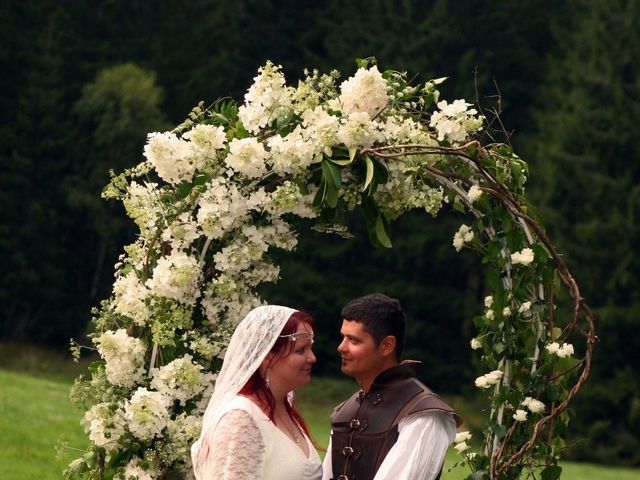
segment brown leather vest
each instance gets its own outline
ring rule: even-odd
[[[368,393],[361,390],[335,408],[331,417],[332,427],[332,464],[333,480],[372,480],[387,454],[398,439],[398,423],[408,415],[422,411],[440,411],[453,413],[459,425],[461,420],[450,407],[425,386],[415,378],[414,363],[404,363],[386,370],[375,379]]]

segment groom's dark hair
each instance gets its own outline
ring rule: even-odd
[[[373,337],[378,347],[381,341],[387,336],[391,335],[396,338],[396,356],[399,360],[403,350],[405,339],[406,317],[402,308],[398,300],[381,293],[373,293],[355,299],[347,303],[343,308],[341,313],[343,319],[350,321],[356,321],[363,324],[365,331]]]

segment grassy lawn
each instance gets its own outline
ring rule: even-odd
[[[71,405],[68,398],[71,382],[79,367],[71,365],[65,367],[66,360],[39,355],[29,355],[30,361],[23,360],[12,365],[7,362],[7,349],[0,345],[0,393],[0,476],[1,480],[50,479],[62,479],[62,471],[70,460],[80,456],[81,452],[66,450],[61,459],[56,456],[56,447],[61,436],[70,447],[82,449],[87,445],[87,439],[79,423],[83,414]],[[307,420],[315,438],[322,447],[326,447],[329,433],[328,417],[334,404],[356,391],[353,381],[315,378],[312,384],[300,390],[296,397],[301,411]],[[562,480],[636,480],[640,478],[640,469],[630,469],[564,462]],[[457,453],[451,449],[448,453],[442,480],[462,480],[470,473],[461,467],[449,472],[448,468],[457,461]],[[456,399],[450,399],[467,419],[479,420],[479,410],[472,405],[464,405]],[[17,365],[21,366],[20,371],[15,371]]]

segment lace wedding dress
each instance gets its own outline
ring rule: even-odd
[[[322,476],[321,463],[318,454],[309,439],[304,436],[309,452],[308,458],[301,448],[270,421],[261,409],[246,397],[238,396],[227,405],[227,412],[223,415],[209,440],[218,447],[204,461],[201,466],[201,478],[221,480],[320,480]]]

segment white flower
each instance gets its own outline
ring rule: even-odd
[[[557,342],[553,342],[545,346],[546,350],[551,354],[555,354],[559,351],[560,347],[559,343]]]
[[[464,441],[463,441],[459,443],[457,443],[454,447],[454,449],[460,453],[461,453],[470,448],[468,444]]]
[[[258,75],[254,78],[254,82],[245,95],[245,104],[239,107],[238,116],[246,129],[250,132],[255,133],[275,120],[283,118],[291,111],[291,91],[286,86],[286,82],[280,66],[276,66],[269,61],[258,70]]]
[[[464,141],[469,133],[479,130],[482,126],[482,117],[475,117],[477,110],[467,108],[472,105],[467,103],[463,100],[459,99],[450,104],[444,100],[437,103],[437,107],[441,110],[438,112],[434,112],[431,117],[430,126],[436,129],[438,136],[438,141],[442,141],[446,139],[451,143],[460,143]]]
[[[154,167],[160,177],[167,182],[171,184],[177,184],[183,181],[190,181],[196,168],[190,159],[192,156],[192,150],[189,142],[181,139],[171,132],[161,133],[160,132],[149,133],[147,143],[144,148],[144,155]]]
[[[191,398],[203,392],[208,385],[212,381],[211,374],[202,373],[203,366],[193,362],[191,355],[187,354],[159,368],[153,369],[153,379],[151,383],[151,387],[170,398],[184,403]]]
[[[215,157],[218,151],[224,149],[227,140],[224,127],[203,124],[199,124],[184,134],[183,138],[190,140],[194,151],[196,152],[202,157],[206,159]]]
[[[489,384],[496,384],[502,378],[503,374],[503,372],[499,370],[495,370],[485,375]]]
[[[270,148],[270,152],[273,169],[276,173],[283,174],[305,172],[314,160],[316,152],[316,147],[313,142],[303,139],[301,127],[298,125],[294,130],[285,137],[276,134],[268,139],[268,145]]]
[[[146,281],[146,285],[154,294],[176,300],[187,305],[193,305],[200,294],[198,287],[199,280],[202,273],[198,261],[194,258],[182,252],[175,252],[168,256],[159,259],[157,264],[153,271],[153,277]]]
[[[511,261],[513,265],[520,264],[526,266],[533,262],[534,258],[534,251],[530,248],[523,248],[520,252],[516,252],[511,255]]]
[[[490,308],[492,306],[493,302],[493,297],[491,296],[486,296],[484,300],[484,304],[486,308]]]
[[[504,307],[503,310],[502,315],[505,317],[509,317],[511,314],[511,308],[509,307]]]
[[[533,413],[540,413],[544,411],[545,407],[544,403],[538,400],[531,397],[526,397],[524,401],[521,404],[526,407]]]
[[[553,342],[545,346],[546,350],[551,354],[555,354],[560,358],[566,358],[572,356],[574,353],[574,349],[572,344],[564,343],[561,345],[557,342]]]
[[[474,238],[474,232],[468,225],[462,224],[459,229],[454,235],[453,240],[453,245],[458,253],[466,243],[470,243]]]
[[[530,301],[526,301],[521,304],[518,310],[519,313],[523,314],[529,312],[531,307],[531,303]]]
[[[107,403],[99,403],[92,406],[84,415],[82,422],[89,435],[89,439],[96,445],[105,448],[108,452],[114,450],[118,447],[117,443],[119,439],[124,433],[123,421],[119,416],[118,412],[114,413]]]
[[[527,413],[525,410],[519,409],[518,409],[513,416],[514,419],[519,422],[525,422],[527,418]]]
[[[156,436],[160,436],[162,431],[166,426],[169,419],[169,413],[168,408],[171,402],[169,398],[159,392],[149,391],[141,386],[125,404],[125,417],[127,421],[127,426],[133,435],[142,440],[147,440]]]
[[[337,135],[338,140],[348,148],[356,148],[358,149],[371,147],[376,142],[382,139],[382,135],[378,123],[371,120],[368,114],[363,112],[354,112],[342,119]]]
[[[465,442],[471,439],[472,438],[472,434],[468,431],[462,431],[457,433],[454,439],[454,443],[458,443]]]
[[[482,343],[476,338],[474,338],[470,341],[470,345],[473,350],[476,350],[482,347]]]
[[[376,65],[367,70],[360,67],[355,75],[342,83],[340,87],[341,92],[340,99],[343,113],[348,115],[355,112],[366,112],[370,119],[380,112],[386,105],[388,100],[387,89],[387,84],[382,75],[378,70]]]
[[[486,311],[485,315],[487,319],[492,320],[495,318],[495,314],[493,310],[491,309],[490,309]]]
[[[250,178],[256,178],[264,175],[267,171],[266,161],[268,154],[263,145],[255,138],[250,137],[241,139],[233,139],[229,145],[229,153],[225,159],[225,164],[234,171],[245,175]]]
[[[472,204],[476,201],[482,196],[483,192],[477,185],[472,185],[467,194],[468,199],[471,204]]]
[[[479,377],[475,379],[475,384],[477,387],[485,389],[490,387],[490,385],[485,375]]]
[[[561,358],[566,358],[572,356],[574,353],[574,349],[572,344],[563,343],[563,345],[561,346],[557,352],[557,356]]]
[[[129,388],[142,381],[145,372],[144,367],[144,355],[146,350],[144,344],[140,339],[129,336],[124,328],[116,331],[107,331],[94,339],[94,343],[97,347],[98,352],[105,361],[105,371],[107,378],[112,384]]]
[[[149,292],[147,288],[140,282],[134,271],[130,271],[125,275],[119,276],[114,283],[113,289],[114,295],[114,304],[116,313],[129,317],[138,325],[144,325],[149,316],[149,310],[145,302]]]
[[[137,457],[133,457],[128,463],[125,468],[123,475],[117,476],[118,480],[156,480],[158,473],[154,470],[145,470],[141,465],[141,459]]]

